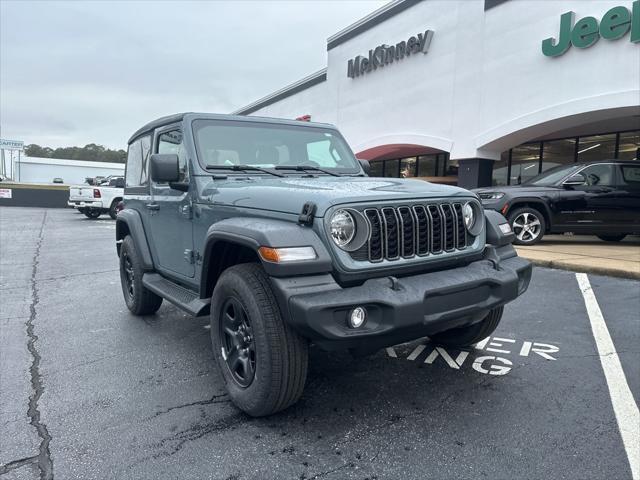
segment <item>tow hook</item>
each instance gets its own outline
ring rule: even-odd
[[[488,246],[485,251],[485,255],[484,258],[492,263],[493,266],[495,270],[500,271],[500,258],[496,252],[496,250],[494,247]]]
[[[401,288],[399,282],[399,281],[396,277],[390,276],[387,278],[389,279],[391,283],[390,288],[395,291],[399,291]]]

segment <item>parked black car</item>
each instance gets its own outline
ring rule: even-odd
[[[476,189],[484,208],[499,211],[507,218],[516,235],[515,243],[522,245],[531,245],[539,242],[545,233],[555,233],[572,232],[576,234],[596,235],[604,241],[621,241],[627,234],[640,234],[640,161],[603,160],[598,162],[580,163],[555,167],[520,185]]]

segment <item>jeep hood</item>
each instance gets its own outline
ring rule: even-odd
[[[359,203],[377,203],[395,200],[409,200],[448,197],[467,197],[476,196],[463,188],[430,183],[425,181],[394,178],[348,177],[334,177],[322,176],[311,178],[292,176],[283,178],[243,177],[230,177],[224,180],[216,180],[199,177],[202,184],[200,202],[228,205],[236,207],[260,209],[295,214],[299,214],[305,202],[313,202],[317,205],[316,216],[323,216],[327,209],[335,205]]]

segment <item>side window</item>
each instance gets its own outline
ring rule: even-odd
[[[182,133],[179,129],[175,129],[161,133],[158,140],[158,153],[163,154],[177,154],[179,159],[180,182],[185,182],[188,178],[188,168],[184,149]]]
[[[591,186],[613,186],[614,182],[614,170],[613,165],[607,164],[596,164],[586,168],[580,172],[586,177],[586,185]]]
[[[618,166],[619,176],[619,185],[629,186],[637,188],[640,188],[640,165],[622,165]]]
[[[151,136],[146,136],[141,138],[141,145],[142,165],[140,179],[140,185],[149,185],[149,161],[151,150]]]
[[[136,187],[148,185],[148,163],[151,143],[150,136],[146,136],[140,138],[129,145],[127,159],[125,181],[126,187]]]

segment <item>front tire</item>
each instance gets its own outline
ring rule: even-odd
[[[604,241],[609,242],[619,242],[623,240],[627,235],[625,234],[620,234],[616,235],[598,235],[598,239],[599,238]]]
[[[212,296],[211,307],[211,332],[213,352],[225,382],[230,398],[237,407],[253,417],[269,415],[285,409],[299,400],[303,391],[307,373],[308,359],[308,343],[287,325],[283,319],[267,276],[261,266],[256,264],[241,264],[226,269],[217,283]]]
[[[99,217],[101,215],[101,211],[98,209],[88,208],[83,212],[86,217],[91,219],[95,219]]]
[[[516,236],[514,243],[518,245],[533,245],[539,242],[542,238],[546,229],[546,224],[545,219],[541,212],[535,209],[528,207],[524,207],[515,210],[509,214],[508,219],[512,229]]]
[[[133,314],[140,316],[153,314],[160,308],[163,298],[149,290],[142,284],[142,278],[144,271],[139,255],[132,237],[128,234],[124,239],[121,246],[119,262],[120,262],[120,273],[122,289],[126,305]]]
[[[503,312],[503,307],[498,307],[490,311],[484,319],[477,323],[465,327],[457,328],[438,333],[430,336],[431,340],[436,343],[451,347],[462,348],[470,346],[477,343],[486,338],[494,332],[501,320]]]

